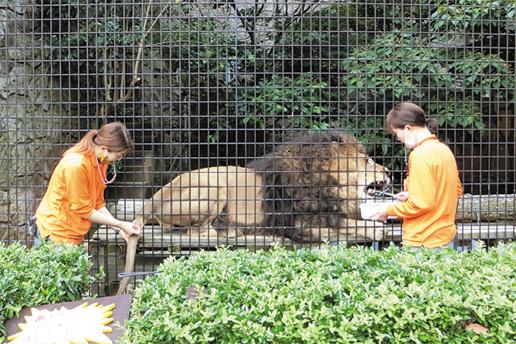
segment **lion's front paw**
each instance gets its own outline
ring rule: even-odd
[[[382,240],[386,238],[388,233],[388,228],[384,226],[383,228],[376,229],[375,232],[375,236],[377,241]]]
[[[366,236],[369,240],[374,241],[380,241],[386,238],[388,232],[388,228],[384,223],[375,221],[366,221],[367,223],[366,232]]]

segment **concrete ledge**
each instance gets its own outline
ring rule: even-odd
[[[281,236],[265,235],[228,236],[222,231],[217,237],[200,235],[195,232],[191,235],[185,228],[172,231],[165,231],[158,225],[144,226],[142,237],[139,244],[141,250],[163,250],[173,252],[187,250],[210,249],[222,246],[230,246],[240,248],[266,248],[276,244],[298,247],[318,246],[321,242],[300,243],[294,242],[287,238]],[[457,225],[459,241],[476,240],[511,240],[515,238],[515,228],[514,224],[500,223],[461,223]],[[89,244],[106,245],[125,245],[123,238],[112,230],[101,226],[89,239]],[[401,226],[396,224],[386,226],[388,232],[385,238],[376,242],[401,242]],[[372,243],[372,240],[359,239],[347,241],[350,243]],[[338,241],[346,241],[344,236]]]

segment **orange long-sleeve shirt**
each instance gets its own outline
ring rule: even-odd
[[[437,139],[434,134],[418,144],[409,156],[407,184],[408,199],[404,202],[388,207],[387,212],[388,216],[396,216],[403,219],[402,238],[405,246],[420,246],[432,248],[442,246],[453,240],[456,234],[455,222],[458,198],[462,195],[462,188],[455,159],[451,150]]]
[[[80,244],[91,227],[91,223],[88,219],[94,211],[104,207],[104,191],[106,187],[101,181],[97,166],[98,162],[94,154],[69,153],[63,157],[53,172],[48,188],[36,212],[36,223],[42,238],[51,236],[52,241],[60,243],[64,242],[76,244]],[[101,164],[101,172],[105,175],[108,166]]]

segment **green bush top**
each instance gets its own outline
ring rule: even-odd
[[[461,343],[465,342],[506,343],[514,339],[516,284],[516,244],[498,246],[488,251],[480,250],[469,253],[418,251],[400,251],[394,247],[379,252],[364,248],[329,247],[318,251],[299,250],[292,251],[281,248],[255,253],[222,249],[214,253],[202,253],[186,259],[169,259],[162,264],[159,274],[148,278],[136,289],[131,315],[123,341],[133,343],[410,343]],[[463,329],[468,322],[476,322],[488,328],[488,333],[477,335]],[[187,289],[192,286],[201,291],[199,298],[187,299]]]
[[[4,321],[18,315],[22,308],[54,303],[79,300],[93,279],[89,274],[91,266],[89,258],[82,247],[67,245],[44,244],[37,248],[28,249],[17,242],[7,246],[0,243],[0,343],[5,335],[5,326]]]

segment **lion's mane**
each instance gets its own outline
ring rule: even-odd
[[[265,229],[270,234],[283,235],[296,241],[311,241],[306,232],[313,228],[337,228],[342,218],[356,218],[356,193],[354,201],[339,196],[338,187],[342,185],[335,173],[352,173],[357,172],[349,169],[336,171],[336,160],[344,155],[351,159],[359,152],[365,154],[365,148],[358,143],[354,137],[337,131],[326,131],[303,136],[299,136],[287,144],[280,145],[271,153],[261,157],[249,163],[246,167],[254,169],[263,179],[265,221],[259,226]]]

